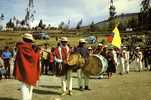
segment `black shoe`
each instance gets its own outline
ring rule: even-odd
[[[118,73],[121,75],[123,75],[123,73]]]
[[[127,74],[130,72],[126,71],[126,75]]]
[[[87,86],[85,86],[85,90],[89,90],[91,89]]]
[[[84,91],[84,89],[80,86],[79,90],[82,91]]]
[[[72,93],[69,89],[68,95],[72,96]]]

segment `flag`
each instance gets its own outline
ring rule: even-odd
[[[119,31],[117,27],[115,27],[113,31],[114,35],[112,42],[112,45],[117,47],[120,48],[121,46],[121,39]]]

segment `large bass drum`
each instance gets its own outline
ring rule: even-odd
[[[106,58],[105,58],[101,55],[91,55],[90,57],[89,55],[88,61],[82,69],[85,74],[94,76],[103,74],[103,73],[107,71],[108,66],[108,62],[107,62]]]

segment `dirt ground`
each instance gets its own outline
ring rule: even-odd
[[[40,82],[39,81],[39,86],[34,89],[33,98],[33,100],[150,100],[151,96],[151,72],[150,72],[144,71],[146,72],[130,72],[129,74],[123,75],[114,74],[112,79],[108,80],[109,79],[94,79],[94,76],[90,81],[90,86],[91,90],[89,91],[84,91],[82,92],[78,90],[78,87],[76,75],[74,72],[73,77],[74,75],[73,84],[73,95],[71,96],[60,96],[61,92],[60,85],[60,79],[55,77],[56,76],[42,76]],[[0,100],[20,100],[21,96],[20,93],[20,82],[19,82],[15,80],[1,80],[0,83]]]
[[[73,95],[71,96],[60,96],[61,92],[60,83],[60,78],[56,78],[55,76],[41,76],[40,83],[39,81],[39,86],[34,89],[33,94],[33,100],[151,100],[151,72],[145,71],[143,72],[130,72],[129,74],[123,75],[114,74],[112,79],[108,80],[109,79],[90,79],[90,85],[91,91],[84,91],[82,92],[78,90],[78,84],[75,72],[73,75],[74,76],[73,83]],[[0,80],[0,100],[20,100],[21,96],[20,91],[20,82],[15,80],[8,80],[2,79],[4,80]],[[3,35],[0,36],[0,41],[1,45],[4,44],[6,45],[8,40],[12,42],[15,41],[19,40],[19,34],[11,36]],[[70,37],[70,42],[73,47],[78,42],[79,38],[80,37]],[[47,42],[52,46],[56,45],[55,37],[49,40],[50,41],[38,41],[40,45],[41,43],[42,42]]]

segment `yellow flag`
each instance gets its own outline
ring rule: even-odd
[[[115,27],[113,31],[114,35],[112,42],[112,45],[117,47],[120,48],[121,46],[121,39],[119,31],[117,27]]]

